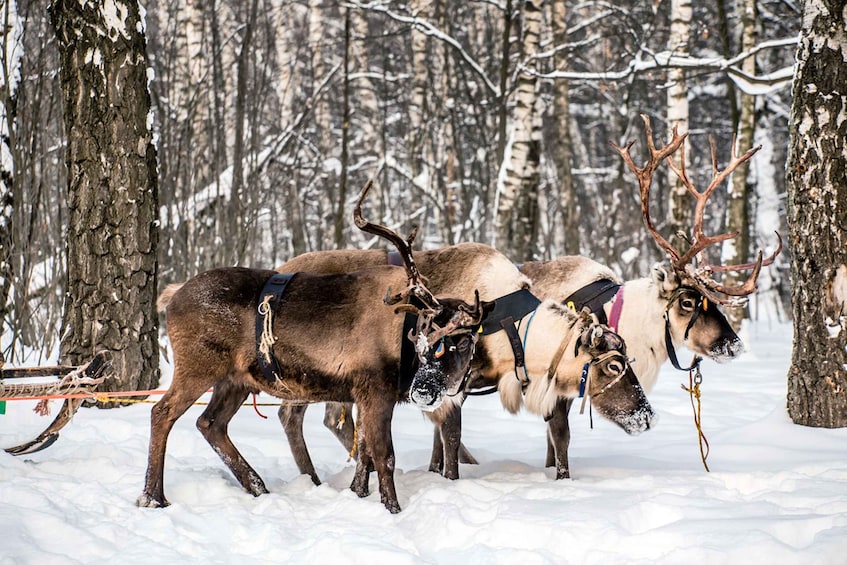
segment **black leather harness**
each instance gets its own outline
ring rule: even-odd
[[[260,295],[256,319],[256,331],[257,361],[264,377],[268,382],[273,383],[282,378],[281,370],[277,359],[273,352],[273,343],[275,339],[272,333],[273,317],[279,305],[280,300],[290,282],[297,273],[292,274],[275,274],[267,280]]]
[[[621,285],[609,279],[602,279],[584,286],[573,293],[564,300],[564,304],[573,310],[577,312],[581,311],[584,307],[588,307],[591,312],[596,315],[600,323],[605,325],[609,323],[603,306],[614,297]]]

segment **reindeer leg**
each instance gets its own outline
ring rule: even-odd
[[[326,402],[324,424],[336,437],[344,447],[348,453],[353,452],[355,424],[353,414],[353,403]]]
[[[464,464],[479,465],[478,460],[472,455],[464,444],[460,442],[459,449],[459,462]]]
[[[461,406],[456,406],[448,411],[444,420],[440,427],[440,433],[444,448],[444,460],[443,477],[454,480],[459,478],[459,454],[461,442]]]
[[[391,423],[393,415],[394,403],[387,399],[368,399],[363,402],[359,402],[359,423],[360,437],[364,435],[368,448],[368,454],[372,457],[374,466],[377,472],[381,502],[392,513],[397,513],[401,510],[397,497],[394,479],[395,461],[391,430]]]
[[[239,409],[250,393],[246,388],[232,384],[229,380],[225,379],[216,384],[208,406],[197,420],[196,425],[198,429],[222,460],[229,468],[243,488],[255,497],[269,492],[260,476],[247,462],[234,445],[228,435],[228,425],[232,418]]]
[[[428,469],[429,471],[441,474],[444,468],[444,446],[442,439],[441,425],[435,422],[434,426],[433,443],[430,463]]]
[[[167,439],[175,421],[208,389],[210,383],[207,378],[192,379],[183,377],[180,369],[176,367],[173,381],[169,390],[151,410],[151,426],[148,459],[144,490],[136,502],[137,506],[144,507],[165,507],[170,504],[164,496],[163,477]],[[184,381],[186,386],[179,386]]]
[[[320,485],[321,482],[316,472],[305,441],[303,431],[303,422],[308,405],[302,405],[282,404],[278,412],[278,416],[286,434],[291,452],[297,466],[301,474],[309,475],[315,485]]]
[[[373,461],[363,432],[361,429],[358,435],[358,443],[357,447],[358,455],[356,467],[350,489],[357,494],[360,498],[364,498],[370,494],[369,487],[369,480],[370,474],[373,469]]]
[[[570,408],[573,403],[573,399],[559,399],[552,412],[552,416],[548,421],[548,447],[547,466],[556,466],[556,479],[570,478],[568,456],[568,449],[570,438],[568,415]]]

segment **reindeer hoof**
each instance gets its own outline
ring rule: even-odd
[[[370,495],[369,488],[366,481],[363,485],[356,481],[354,481],[350,488],[359,498],[364,498]]]
[[[159,499],[148,494],[144,493],[137,498],[136,502],[136,506],[140,507],[153,508],[163,508],[171,505],[164,497]]]
[[[268,494],[270,492],[266,487],[262,480],[258,479],[259,480],[249,482],[245,487],[246,491],[255,497],[257,497],[264,494]]]
[[[384,505],[389,512],[393,514],[398,514],[396,513],[402,512],[398,502],[395,500],[392,501],[384,501]]]

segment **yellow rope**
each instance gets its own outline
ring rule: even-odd
[[[354,429],[353,446],[349,453],[347,463],[351,460],[356,457],[358,442],[358,420],[354,424]]]
[[[689,393],[693,412],[695,426],[698,434],[699,447],[702,461],[706,471],[711,472],[706,462],[709,452],[709,444],[702,429],[701,422],[701,395],[700,386],[702,382],[702,375],[699,369],[699,364],[693,370],[689,371],[689,388],[681,383],[681,388]]]

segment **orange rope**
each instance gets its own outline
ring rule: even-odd
[[[167,390],[145,390],[141,391],[119,391],[104,393],[89,392],[87,393],[79,393],[60,395],[46,395],[8,398],[3,400],[15,401],[16,400],[41,400],[64,399],[99,399],[105,397],[116,397],[114,398],[125,397],[159,395],[164,394]]]
[[[3,399],[11,401],[22,400],[37,400],[41,401],[59,399],[76,399],[93,400],[103,402],[107,402],[123,398],[122,402],[131,403],[155,403],[155,401],[145,400],[128,400],[129,397],[142,396],[162,395],[168,390],[140,390],[138,391],[125,391],[105,392],[101,393],[95,392],[67,394],[44,395],[36,396],[18,397]],[[258,406],[279,406],[280,404],[297,405],[304,405],[312,404],[312,402],[284,401],[272,403],[261,403],[257,402],[258,394],[253,394],[253,398],[252,405],[257,414],[264,419],[268,418],[258,410]],[[209,403],[203,402],[195,402],[194,405],[206,405]],[[213,389],[208,389],[207,393],[213,392]]]

